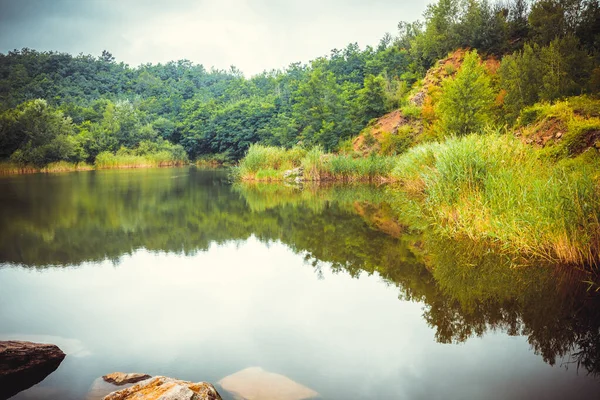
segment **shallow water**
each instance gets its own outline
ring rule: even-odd
[[[15,399],[85,399],[96,378],[113,371],[138,372],[213,383],[252,366],[278,374],[329,399],[532,399],[596,399],[600,384],[600,320],[598,299],[587,293],[579,277],[566,278],[550,273],[548,266],[523,269],[506,268],[512,259],[414,233],[395,219],[384,189],[365,186],[296,189],[282,186],[231,186],[224,171],[206,171],[188,168],[96,172],[19,176],[0,179],[0,338],[56,343],[68,354],[61,366],[41,383],[17,395]],[[217,385],[224,398],[232,396]],[[244,390],[254,390],[251,379]]]

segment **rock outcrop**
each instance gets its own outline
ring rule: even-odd
[[[301,166],[290,170],[286,170],[283,174],[283,179],[286,181],[294,181],[297,183],[302,182],[304,179],[304,170]]]
[[[110,374],[105,375],[102,377],[105,382],[111,383],[118,386],[130,383],[135,383],[151,378],[151,376],[146,374],[136,373],[131,373],[115,372]]]
[[[44,344],[21,341],[0,341],[0,399],[6,399],[40,382],[44,379],[57,368],[65,357],[65,353],[60,350],[57,346],[49,344]]]
[[[136,399],[153,400],[222,400],[219,394],[212,384],[204,382],[194,383],[161,376],[146,379],[130,387],[111,393],[103,398],[106,400],[132,400]]]

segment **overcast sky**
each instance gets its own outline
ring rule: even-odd
[[[331,49],[344,47],[351,42],[356,42],[363,48],[367,45],[375,46],[386,32],[396,34],[398,21],[420,20],[428,0],[161,0],[0,0],[0,53],[25,47],[40,50],[53,50],[75,54],[83,53],[97,56],[105,49],[111,52],[118,60],[133,66],[148,62],[155,63],[181,59],[187,59],[210,68],[228,69],[233,64],[249,76],[267,70],[283,68],[296,61],[306,62],[320,56],[329,54]]]

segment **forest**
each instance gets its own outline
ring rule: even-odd
[[[396,34],[386,34],[375,47],[360,48],[355,42],[306,63],[295,63],[282,70],[267,71],[249,78],[233,66],[228,70],[209,69],[186,60],[132,67],[118,61],[106,50],[99,56],[38,51],[25,48],[0,55],[0,156],[4,171],[39,169],[53,165],[66,168],[108,168],[123,165],[173,165],[203,159],[232,163],[242,158],[252,144],[307,149],[317,146],[329,153],[350,149],[352,140],[374,119],[399,108],[404,115],[422,118],[421,132],[393,142],[389,153],[400,154],[415,144],[491,129],[512,129],[525,109],[537,103],[545,104],[573,96],[596,96],[600,90],[600,4],[598,0],[552,0],[495,2],[472,0],[441,0],[427,7],[423,21],[399,22]],[[466,49],[465,68],[446,66],[447,79],[429,92],[431,100],[417,106],[408,100],[424,88],[427,71],[457,49]]]

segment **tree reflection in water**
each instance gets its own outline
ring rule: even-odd
[[[377,273],[389,284],[397,286],[401,300],[424,302],[424,319],[436,330],[436,340],[445,343],[459,343],[492,330],[526,336],[534,351],[550,364],[574,365],[596,375],[600,375],[600,297],[582,281],[595,279],[569,266],[549,265],[541,260],[524,259],[499,253],[466,241],[450,241],[400,223],[401,207],[389,204],[386,189],[372,186],[333,185],[307,186],[302,189],[283,185],[230,185],[224,171],[203,171],[191,168],[134,171],[98,171],[57,175],[35,175],[6,178],[0,181],[0,262],[40,268],[78,265],[86,261],[112,260],[117,264],[122,256],[139,249],[190,254],[206,250],[211,243],[244,240],[253,235],[263,242],[280,241],[304,256],[317,272],[325,265],[333,270],[354,276]]]

